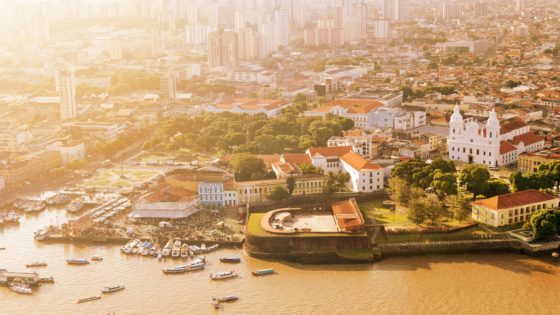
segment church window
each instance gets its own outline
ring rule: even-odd
[[[479,155],[480,153],[479,154],[479,149],[476,150],[477,153],[475,154]]]

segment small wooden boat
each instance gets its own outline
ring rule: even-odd
[[[183,258],[187,258],[189,254],[189,248],[187,244],[186,243],[181,245],[180,253],[180,257]]]
[[[94,261],[103,261],[103,257],[98,255],[93,255],[95,256],[92,256],[91,260]]]
[[[188,270],[186,265],[182,265],[180,266],[176,266],[164,269],[162,269],[162,272],[165,274],[179,274],[186,273]]]
[[[233,295],[225,295],[227,296],[219,297],[217,298],[219,302],[227,302],[234,301],[239,299],[237,296]]]
[[[48,277],[40,277],[37,279],[37,283],[53,283],[55,282],[54,277],[50,276]]]
[[[211,305],[216,309],[219,309],[220,307],[220,303],[225,302],[231,302],[235,301],[239,299],[237,296],[233,295],[226,295],[228,296],[218,297],[212,297],[211,301]]]
[[[224,263],[239,263],[241,261],[240,258],[236,257],[222,257],[224,258],[220,258],[220,261]]]
[[[221,280],[231,278],[238,277],[238,274],[234,271],[230,271],[226,272],[217,272],[210,274],[210,278],[213,280]]]
[[[89,264],[89,261],[86,259],[79,258],[75,259],[67,259],[67,263],[73,265],[82,265]]]
[[[82,298],[84,299],[79,299],[77,302],[78,304],[87,302],[96,300],[101,299],[101,296],[90,296],[92,297]]]
[[[125,288],[125,286],[121,284],[113,286],[104,288],[100,291],[104,294],[113,293],[118,291],[126,289]]]
[[[26,263],[26,267],[30,268],[35,267],[46,267],[47,265],[48,264],[44,261],[35,261],[35,262],[27,264]]]
[[[255,276],[260,276],[272,274],[274,273],[274,270],[272,269],[261,269],[263,270],[258,270],[251,273]]]
[[[22,294],[32,294],[32,289],[22,284],[10,284],[9,288],[10,288],[11,291]]]

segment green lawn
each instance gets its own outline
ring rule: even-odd
[[[84,186],[89,187],[125,187],[134,185],[136,183],[142,183],[146,181],[159,174],[161,172],[157,170],[124,169],[122,170],[122,174],[125,178],[121,178],[121,171],[118,167],[114,169],[103,169],[98,172],[97,175],[90,179],[88,179],[84,182]]]
[[[410,221],[407,215],[404,211],[403,207],[397,207],[396,211],[391,210],[383,206],[382,204],[385,199],[380,198],[372,200],[357,202],[363,214],[367,223],[372,223],[372,217],[374,217],[377,224],[383,224],[389,228],[404,228],[413,229],[418,228],[414,222]],[[452,218],[444,218],[437,226],[444,226],[450,228],[465,226],[472,223],[469,221],[459,221]],[[422,224],[421,227],[430,226],[427,224]]]
[[[377,239],[377,243],[390,243],[413,242],[424,242],[447,241],[472,240],[491,239],[505,239],[510,237],[504,233],[496,234],[492,234],[479,226],[475,226],[454,232],[442,233],[417,233],[395,234],[388,235],[388,239],[386,240],[380,235]]]

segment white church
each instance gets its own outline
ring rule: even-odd
[[[498,167],[516,163],[518,155],[527,152],[534,152],[543,149],[544,145],[544,138],[529,131],[529,127],[520,119],[516,118],[507,120],[502,123],[498,120],[496,112],[492,109],[488,119],[484,125],[471,118],[463,119],[458,106],[456,106],[450,120],[449,125],[448,147],[450,159],[469,163],[484,164],[490,167]]]

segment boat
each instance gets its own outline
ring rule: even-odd
[[[187,258],[189,255],[189,248],[187,244],[186,243],[181,246],[180,255],[180,257],[185,258]]]
[[[222,257],[224,258],[220,258],[220,261],[224,263],[238,263],[242,260],[240,258],[236,257]]]
[[[33,263],[26,264],[26,267],[30,268],[35,267],[43,267],[47,266],[47,263],[44,261],[34,261],[36,262],[31,262]]]
[[[84,206],[84,205],[82,202],[78,201],[74,201],[70,203],[67,208],[67,211],[71,213],[75,213],[81,210]]]
[[[239,299],[237,296],[233,295],[226,295],[228,296],[218,297],[212,297],[211,301],[211,305],[216,309],[219,309],[220,305],[220,303],[225,302],[230,302],[235,301]]]
[[[162,251],[162,256],[169,256],[171,252],[171,241],[168,241],[164,247]]]
[[[12,211],[4,215],[3,219],[5,223],[19,223],[20,216],[16,213]]]
[[[118,291],[126,289],[125,288],[125,286],[121,284],[113,286],[104,288],[100,291],[104,294],[113,293]]]
[[[93,256],[92,256],[91,260],[94,261],[103,261],[103,257],[99,255],[95,255]]]
[[[219,302],[227,302],[234,301],[239,299],[237,296],[233,295],[225,295],[227,296],[219,297],[217,298]]]
[[[80,265],[89,264],[89,261],[87,259],[83,258],[75,258],[73,259],[67,259],[67,263],[73,265]]]
[[[162,269],[163,273],[168,274],[177,274],[186,273],[188,270],[186,265],[180,265],[182,266],[177,266],[171,267],[164,269]]]
[[[207,246],[206,248],[206,244],[202,243],[204,244],[201,244],[200,249],[201,252],[206,252]]]
[[[101,299],[101,296],[90,296],[92,297],[82,298],[84,299],[79,299],[77,302],[78,304],[87,302],[96,300]]]
[[[274,270],[272,269],[261,269],[263,270],[258,270],[251,273],[255,276],[259,276],[273,274],[274,272]]]
[[[178,257],[180,256],[181,242],[180,240],[176,240],[173,245],[171,253],[172,258],[173,257]]]
[[[24,294],[32,294],[32,289],[22,284],[17,284],[13,283],[9,285],[10,290],[17,293]]]
[[[71,199],[68,195],[60,193],[53,195],[53,196],[46,199],[46,203],[49,205],[63,205],[68,203],[72,200]]]
[[[192,253],[193,254],[197,254],[201,252],[201,251],[200,247],[199,247],[195,245],[193,245],[189,246],[190,253],[191,251]]]
[[[210,279],[215,280],[220,280],[225,279],[238,277],[238,275],[235,271],[231,271],[225,272],[221,271],[223,272],[217,272],[210,274]]]
[[[6,248],[2,246],[0,246],[0,250],[5,250]]]
[[[50,276],[48,277],[40,277],[37,279],[37,283],[53,283],[55,282],[54,277]]]
[[[158,251],[157,256],[158,261],[162,261],[163,257],[162,252],[160,251]]]
[[[202,249],[201,247],[202,252],[210,252],[216,250],[219,246],[219,244],[215,244],[213,245],[212,245],[203,250]]]
[[[146,242],[141,251],[141,255],[146,256],[150,253],[150,249],[152,248],[154,244],[150,242]]]

